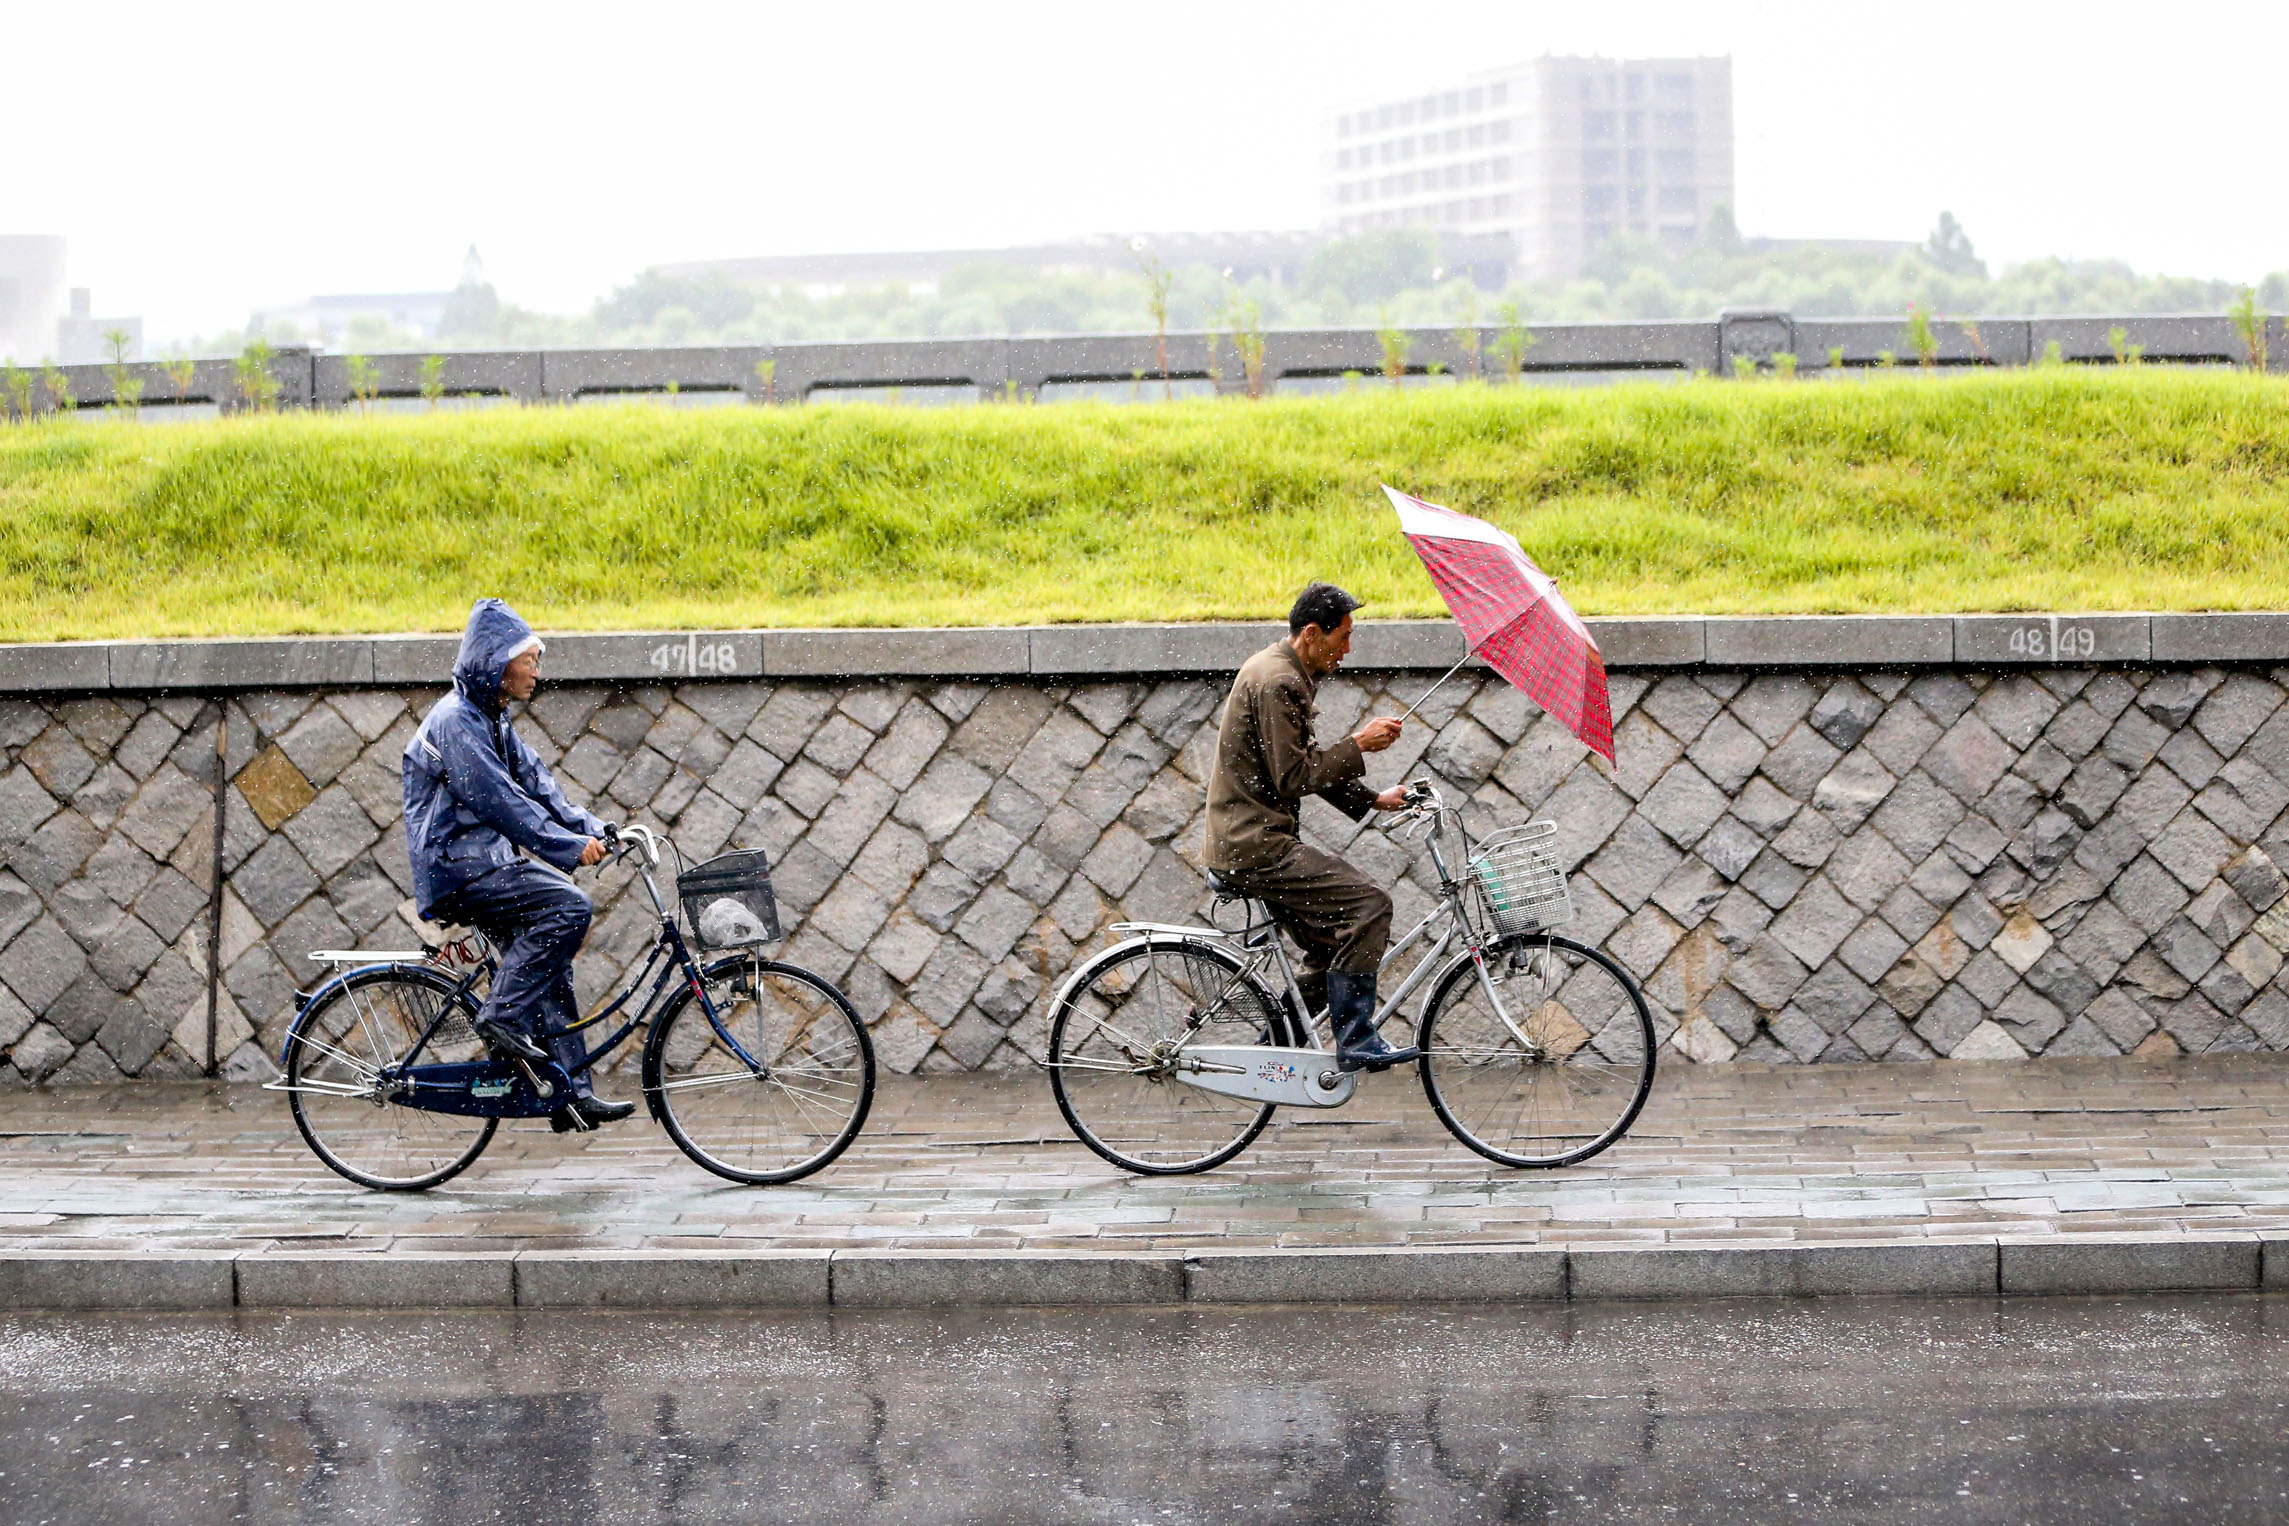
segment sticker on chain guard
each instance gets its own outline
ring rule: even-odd
[[[1358,1075],[1338,1070],[1334,1054],[1323,1050],[1261,1046],[1194,1046],[1181,1051],[1173,1079],[1213,1092],[1243,1099],[1291,1106],[1332,1108],[1351,1100]]]

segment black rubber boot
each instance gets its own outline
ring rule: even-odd
[[[612,1102],[591,1096],[577,1098],[551,1115],[551,1128],[558,1133],[594,1128],[602,1124],[626,1118],[635,1111],[635,1104],[628,1102]]]
[[[1381,1071],[1422,1058],[1419,1047],[1395,1048],[1386,1042],[1373,1025],[1378,981],[1374,975],[1359,976],[1333,970],[1328,974],[1329,1017],[1336,1036],[1338,1068],[1343,1071]]]

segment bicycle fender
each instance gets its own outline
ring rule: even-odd
[[[1212,940],[1200,937],[1198,929],[1153,926],[1153,930],[1118,942],[1074,969],[1053,991],[1049,1010],[1053,1013],[1066,1003],[1071,995],[1095,975],[1103,965],[1141,947],[1173,947],[1189,943],[1212,948],[1222,948],[1222,938]],[[1147,924],[1122,924],[1127,927],[1152,926]]]
[[[336,987],[345,984],[351,977],[378,969],[396,972],[426,971],[428,966],[394,963],[367,965],[339,970],[306,993],[298,990],[294,995],[294,1019],[288,1023],[277,1058],[278,1065],[283,1069],[286,1049],[291,1042],[303,1015]]]

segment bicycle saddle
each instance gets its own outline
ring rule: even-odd
[[[1217,871],[1203,868],[1203,873],[1207,883],[1214,894],[1221,898],[1232,899],[1251,899],[1248,894],[1232,884]]]

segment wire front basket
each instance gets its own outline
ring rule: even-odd
[[[679,874],[676,885],[687,927],[697,945],[704,949],[747,947],[779,939],[781,932],[766,856],[762,850],[741,850],[720,854]]]
[[[1495,832],[1477,845],[1469,861],[1478,901],[1492,932],[1499,935],[1533,932],[1561,925],[1573,919],[1574,908],[1565,875],[1558,861],[1555,822],[1542,821]]]

